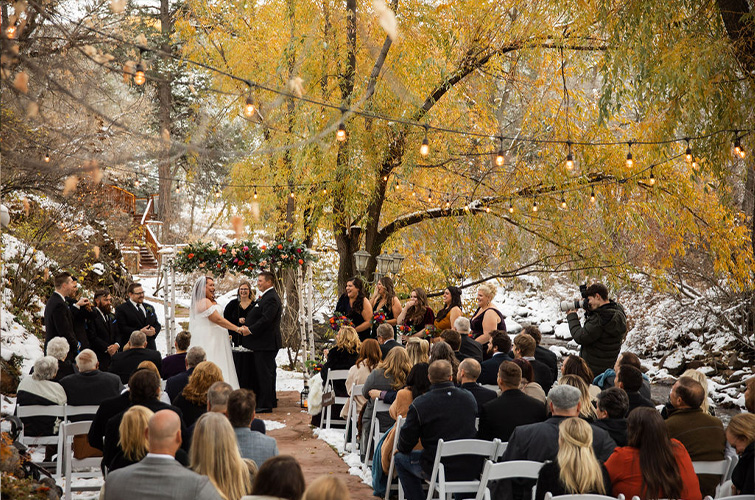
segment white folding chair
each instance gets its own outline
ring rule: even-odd
[[[345,381],[348,376],[349,370],[329,370],[326,381],[323,387],[323,394],[324,394],[330,391],[334,391],[334,381],[341,380]],[[330,429],[331,425],[332,409],[333,405],[329,405],[322,410],[320,425],[320,429],[323,429],[323,425],[325,424],[325,429]],[[342,405],[348,402],[349,398],[345,397],[336,396],[334,404],[338,404]],[[338,422],[343,422],[339,417]]]
[[[56,462],[43,462],[38,465],[45,467],[51,467],[54,463],[56,468],[54,476],[55,480],[59,482],[62,472],[62,463],[61,458],[62,442],[59,434],[47,436],[25,436],[23,426],[17,440],[22,444],[26,446],[42,446],[55,445],[57,448],[57,458]],[[65,419],[66,411],[65,405],[16,405],[16,413],[19,418],[34,417],[52,417],[59,418],[62,423]]]
[[[494,458],[495,462],[496,461],[502,457],[506,450],[508,445],[508,442],[500,442],[498,449]]]
[[[344,438],[344,450],[346,450],[347,443],[351,442],[351,451],[354,452],[357,450],[357,442],[356,438],[357,430],[358,412],[356,407],[355,398],[356,396],[360,396],[362,392],[363,384],[357,384],[353,383],[348,401],[348,407],[347,420]],[[351,429],[351,438],[349,441],[349,429]]]
[[[730,479],[730,475],[733,470],[732,463],[736,464],[738,457],[725,457],[725,459],[718,461],[693,461],[692,464],[696,475],[703,474],[720,475],[720,480],[716,488],[716,497],[722,494],[720,486]]]
[[[618,497],[614,497],[605,495],[595,494],[568,494],[553,496],[550,492],[546,492],[545,496],[545,500],[618,500],[624,500],[624,495],[620,493]]]
[[[457,481],[446,481],[445,467],[441,460],[444,458],[464,455],[469,456],[485,457],[489,460],[494,457],[501,441],[497,439],[491,441],[472,439],[465,439],[448,441],[439,438],[427,496],[427,500],[432,500],[436,488],[439,500],[444,500],[453,493],[474,493],[479,489],[480,479]]]
[[[733,495],[722,497],[717,498],[716,500],[755,500],[755,495],[751,494],[745,494],[741,495]],[[706,499],[710,498],[711,497],[706,497]]]
[[[65,420],[70,422],[71,417],[80,416],[90,416],[93,417],[87,420],[92,420],[97,412],[99,405],[71,405],[65,404]]]
[[[727,470],[722,479],[722,485],[726,481],[731,480],[732,474],[734,469],[738,463],[739,459],[738,455],[735,455],[727,457],[729,461],[729,465]]]
[[[493,391],[497,393],[500,391],[499,386],[495,384],[481,384],[482,386],[483,387]]]
[[[525,460],[501,462],[496,463],[488,460],[485,464],[479,485],[476,495],[475,500],[490,500],[490,492],[488,486],[489,482],[505,479],[519,478],[528,479],[537,479],[543,463],[534,461]],[[533,486],[533,491],[532,498],[534,498],[535,489]]]
[[[102,457],[97,457],[78,459],[74,458],[72,445],[74,436],[88,433],[92,422],[90,421],[81,421],[83,422],[68,423],[64,422],[60,427],[60,435],[63,442],[63,449],[62,453],[65,458],[65,500],[71,500],[73,490],[80,491],[99,491],[102,485],[90,485],[74,487],[72,483],[74,477],[98,478],[103,476],[99,470],[100,464]],[[73,468],[92,468],[92,471],[73,473]]]
[[[389,500],[391,492],[395,462],[395,456],[400,436],[400,432],[404,422],[405,421],[403,417],[399,415],[396,420],[394,439],[391,454],[391,458],[387,478],[385,500]],[[400,500],[403,500],[403,491],[400,482],[396,482]]]
[[[390,405],[378,399],[373,401],[373,405],[367,442],[365,450],[365,455],[363,464],[366,468],[372,465],[372,453],[374,452],[373,447],[376,444],[380,437],[380,429],[377,417],[378,413],[388,412],[390,408]],[[367,431],[364,428],[363,432]]]

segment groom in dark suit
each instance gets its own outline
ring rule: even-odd
[[[156,350],[155,338],[161,329],[161,325],[158,320],[153,306],[144,303],[144,292],[142,286],[138,283],[132,283],[128,288],[129,299],[117,307],[115,311],[116,325],[118,329],[119,337],[118,342],[122,348],[128,341],[132,332],[139,330],[145,333],[147,337],[147,348]]]
[[[255,379],[256,378],[257,413],[267,413],[277,406],[276,389],[276,355],[282,344],[280,327],[282,312],[282,305],[281,300],[274,287],[274,275],[268,271],[263,271],[257,278],[257,287],[260,292],[245,320],[249,332],[243,332],[242,346],[253,351]]]
[[[77,288],[77,283],[68,272],[64,272],[54,277],[55,291],[47,301],[44,312],[45,336],[45,350],[50,340],[55,337],[64,337],[68,342],[70,347],[66,359],[70,361],[74,360],[79,351],[79,345],[74,328],[72,312],[65,299],[75,296]],[[79,308],[90,303],[88,299],[82,298],[71,307]]]

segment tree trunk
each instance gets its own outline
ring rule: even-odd
[[[174,242],[174,218],[172,198],[172,177],[174,173],[172,167],[170,153],[170,146],[166,143],[160,152],[158,161],[159,185],[158,211],[160,218],[163,222],[162,243]],[[157,93],[159,105],[158,112],[158,122],[161,135],[171,132],[172,86],[172,75],[168,68],[170,67],[170,58],[166,55],[162,61],[160,78],[157,83]],[[161,0],[160,9],[160,18],[163,43],[161,45],[161,49],[165,55],[171,53],[170,36],[172,32],[173,24],[169,0]]]

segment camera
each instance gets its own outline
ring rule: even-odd
[[[560,311],[566,312],[573,309],[577,309],[582,308],[588,311],[590,310],[587,292],[587,284],[580,284],[579,288],[582,299],[566,300],[560,302]]]

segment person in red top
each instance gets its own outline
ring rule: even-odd
[[[641,500],[650,500],[672,498],[688,500],[702,500],[698,479],[695,474],[690,456],[682,444],[674,439],[669,439],[667,429],[661,416],[655,409],[642,407],[632,411],[628,418],[628,446],[616,448],[605,464],[611,479],[613,496],[624,495],[626,499],[637,495]]]

